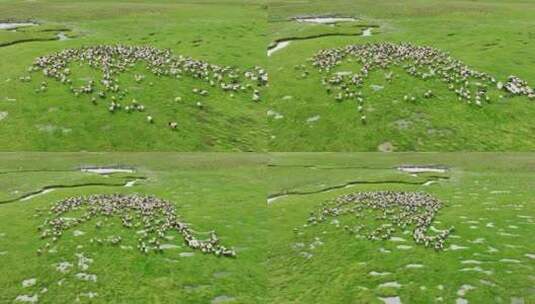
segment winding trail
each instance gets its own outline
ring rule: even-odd
[[[41,194],[48,193],[54,190],[59,189],[81,188],[88,187],[100,186],[107,187],[130,187],[133,180],[145,180],[148,178],[144,176],[127,176],[123,179],[126,181],[119,183],[113,183],[95,182],[85,183],[66,185],[65,184],[49,185],[43,187],[38,190],[26,193],[18,197],[11,199],[0,201],[0,204],[6,204],[21,201],[28,200],[28,199]]]
[[[268,53],[268,56],[271,56],[275,51],[283,48],[287,46],[291,41],[309,40],[327,37],[337,36],[341,37],[354,36],[359,36],[366,37],[371,36],[373,28],[377,28],[380,26],[374,25],[365,25],[363,26],[358,26],[363,29],[359,32],[351,33],[325,33],[306,36],[294,36],[275,39],[273,42],[271,42],[267,49]]]
[[[18,44],[32,42],[37,42],[52,41],[61,40],[57,37],[51,37],[49,38],[33,38],[23,39],[6,42],[0,42],[0,47],[6,47]]]
[[[21,39],[5,42],[0,42],[0,47],[6,47],[18,44],[32,42],[37,42],[56,41],[60,41],[64,40],[60,34],[63,33],[63,36],[65,36],[65,32],[70,32],[73,30],[66,28],[62,28],[58,29],[44,29],[37,32],[53,32],[56,34],[52,37],[31,38],[27,38]]]
[[[298,196],[315,194],[322,193],[353,186],[356,185],[394,184],[407,185],[430,185],[430,183],[435,182],[441,179],[449,179],[449,176],[437,176],[427,176],[426,180],[418,182],[419,181],[411,181],[389,180],[366,181],[360,180],[351,181],[344,183],[330,186],[316,190],[304,191],[285,191],[273,194],[269,194],[267,198],[268,205],[273,203],[276,200],[283,197],[292,196]]]

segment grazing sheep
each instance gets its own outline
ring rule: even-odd
[[[491,102],[487,94],[487,87],[495,86],[499,90],[504,90],[513,95],[526,96],[531,99],[535,99],[535,90],[528,86],[527,82],[515,76],[509,76],[507,82],[497,82],[495,78],[485,73],[471,69],[460,61],[453,58],[448,54],[432,47],[422,46],[416,46],[409,43],[403,43],[399,44],[382,42],[353,45],[349,45],[345,47],[319,50],[312,58],[312,65],[320,71],[328,73],[346,60],[350,62],[354,61],[361,64],[360,70],[356,73],[343,74],[338,72],[328,74],[322,79],[322,83],[326,88],[327,93],[331,93],[333,88],[337,89],[335,100],[340,101],[356,96],[355,92],[364,85],[365,80],[369,77],[370,72],[377,70],[387,70],[393,67],[401,67],[411,76],[422,80],[433,79],[438,79],[447,84],[449,90],[454,91],[460,101],[479,106],[483,105],[482,101]],[[383,75],[386,81],[390,82],[394,79],[393,72],[389,71]],[[411,94],[407,94],[402,98],[406,101],[416,102],[416,97]],[[436,96],[429,90],[424,93],[424,98],[428,99]],[[295,70],[304,71],[303,76],[307,75],[305,66],[295,66]]]
[[[160,49],[148,46],[100,45],[88,47],[65,49],[47,56],[41,56],[35,59],[33,65],[27,69],[31,73],[41,71],[44,76],[54,79],[64,84],[71,84],[69,64],[82,63],[86,64],[102,73],[102,78],[97,82],[104,87],[95,94],[100,98],[105,99],[109,93],[111,104],[107,108],[112,114],[122,108],[118,102],[127,96],[129,90],[120,86],[119,75],[130,70],[135,64],[142,62],[146,64],[148,70],[157,77],[171,77],[177,79],[185,76],[202,81],[209,85],[230,93],[232,98],[236,92],[253,90],[253,101],[260,101],[260,91],[253,88],[266,86],[268,81],[268,74],[263,68],[256,66],[245,71],[227,66],[222,66],[183,56],[175,56],[169,49]],[[93,94],[95,90],[95,81],[91,80],[84,85],[77,87],[70,85],[72,93],[76,96],[84,94]],[[146,108],[134,99],[131,105],[124,107],[128,111],[136,111],[143,112]],[[210,93],[205,89],[193,88],[193,92],[202,96],[206,96]],[[135,83],[140,83],[145,79],[145,75],[139,74],[134,74]],[[48,85],[44,80],[36,91],[47,91]],[[20,81],[30,81],[30,76],[20,77]],[[175,102],[180,102],[183,98],[175,97]],[[96,105],[96,100],[93,96],[90,101]],[[149,82],[150,87],[155,83]]]
[[[358,192],[339,196],[335,200],[323,203],[320,209],[310,214],[307,226],[311,226],[326,222],[329,218],[350,215],[357,218],[365,215],[369,217],[371,211],[376,215],[375,219],[390,222],[376,227],[367,227],[363,225],[352,226],[348,225],[343,225],[344,231],[354,234],[364,234],[368,240],[389,240],[397,230],[406,230],[411,226],[413,239],[416,243],[439,250],[443,250],[445,241],[452,231],[453,227],[441,231],[435,234],[426,233],[430,228],[434,217],[442,206],[441,202],[427,193],[419,192],[405,192],[379,191],[377,192]]]
[[[217,235],[212,231],[208,234],[208,239],[198,240],[193,230],[189,228],[189,224],[182,222],[175,212],[175,206],[170,202],[150,196],[115,194],[103,194],[68,198],[54,204],[50,209],[51,217],[46,219],[38,229],[41,233],[41,239],[51,239],[53,243],[57,242],[66,231],[81,225],[94,218],[101,217],[117,217],[125,228],[144,226],[143,234],[139,234],[138,249],[145,254],[151,251],[161,252],[160,239],[164,238],[167,232],[176,232],[183,236],[185,244],[192,249],[203,251],[203,253],[230,257],[237,256],[235,251],[220,244]],[[95,238],[90,240],[91,243],[95,242],[102,245],[106,243],[113,245],[119,244],[123,239],[118,236],[111,236],[106,239]],[[85,215],[73,218],[67,224],[64,219],[65,214],[74,210],[86,210]],[[80,254],[78,256],[81,264],[85,265],[91,260]],[[37,254],[42,254],[45,250],[49,251],[50,244],[38,249]]]

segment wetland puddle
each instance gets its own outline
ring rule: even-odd
[[[55,190],[53,189],[46,189],[37,193],[21,198],[20,201],[26,201],[38,196],[40,196],[51,192]]]
[[[63,32],[59,32],[56,36],[57,37],[59,41],[63,41],[71,39]]]
[[[20,27],[34,26],[38,26],[38,24],[37,23],[25,22],[0,22],[0,30],[13,30]]]
[[[287,47],[292,41],[307,40],[317,39],[319,38],[335,36],[354,36],[369,37],[373,35],[373,30],[374,26],[371,26],[359,32],[353,33],[326,33],[300,37],[291,37],[281,38],[277,39],[270,44],[267,49],[267,55],[268,57],[281,50]],[[294,20],[326,20],[325,22],[313,21],[297,21],[300,22],[309,22],[316,23],[333,24],[341,21],[331,21],[334,20],[338,20],[342,19],[345,21],[354,21],[357,19],[349,18],[303,18]],[[344,20],[349,19],[351,20]]]
[[[446,173],[448,169],[444,167],[432,165],[419,166],[415,165],[402,165],[397,168],[398,170],[403,172],[416,174],[421,173]]]
[[[296,21],[302,23],[326,24],[332,24],[342,22],[350,22],[357,21],[357,19],[349,17],[298,17],[293,19]]]
[[[368,28],[364,30],[363,29],[362,35],[363,37],[367,37],[372,36],[372,28]]]
[[[277,42],[270,48],[268,48],[267,52],[267,56],[271,56],[274,53],[288,46],[291,42],[292,41],[279,41],[281,42]]]
[[[128,168],[112,167],[86,167],[88,168],[83,168],[79,169],[83,172],[88,173],[94,173],[102,175],[107,175],[117,173],[133,173],[136,171],[133,169]]]

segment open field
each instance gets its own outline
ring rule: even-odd
[[[310,1],[301,2],[289,1],[271,1],[268,8],[269,40],[285,42],[268,59],[270,78],[268,121],[270,132],[269,151],[523,151],[532,151],[535,147],[534,127],[531,121],[535,113],[535,103],[526,96],[517,96],[497,88],[499,82],[506,83],[509,76],[514,75],[526,81],[533,87],[535,83],[535,54],[529,50],[535,49],[535,20],[532,16],[535,6],[533,1],[495,1],[491,0],[471,1]],[[456,77],[447,83],[442,81],[442,71],[451,76],[450,65],[440,67],[427,65],[413,60],[400,60],[399,64],[368,69],[362,79],[363,57],[368,64],[382,54],[374,50],[368,59],[363,56],[348,56],[321,72],[313,63],[312,57],[322,50],[342,49],[348,45],[378,44],[384,42],[395,44],[410,43],[415,46],[429,47],[445,53],[475,71],[489,75],[497,82],[482,81],[473,77]],[[306,16],[352,17],[355,21],[346,20],[336,23],[301,22],[293,18]],[[334,81],[341,81],[351,96],[337,96],[341,91]],[[412,75],[407,71],[415,64],[420,74]],[[479,101],[476,97],[480,90],[486,92]],[[358,82],[355,86],[350,79],[356,75]]]
[[[535,239],[532,232],[535,221],[533,173],[535,169],[533,154],[477,154],[463,153],[429,154],[407,153],[398,154],[346,153],[271,153],[268,188],[270,192],[268,203],[270,223],[268,267],[271,301],[275,303],[533,303],[535,299]],[[334,207],[332,200],[342,195],[354,193],[375,193],[379,191],[390,191],[410,193],[420,192],[441,202],[442,206],[435,214],[430,227],[424,234],[435,235],[453,227],[453,231],[446,237],[443,251],[414,242],[412,233],[416,226],[410,225],[404,229],[394,224],[395,232],[383,240],[368,239],[371,228],[387,223],[392,214],[364,210],[360,213],[330,216],[318,222],[320,206]],[[433,166],[430,173],[409,173],[395,169],[401,165]],[[351,205],[339,205],[338,213]],[[393,217],[401,214],[400,209],[394,212]],[[336,209],[320,209],[330,213]]]
[[[266,239],[268,230],[265,203],[265,184],[261,182],[265,169],[265,156],[256,154],[233,154],[97,153],[20,153],[3,154],[0,159],[0,303],[13,303],[17,297],[39,303],[73,303],[78,299],[84,303],[266,303],[267,275],[265,269]],[[168,201],[176,208],[176,213],[201,240],[209,237],[208,231],[214,230],[222,245],[235,251],[236,257],[218,256],[188,247],[179,233],[168,231],[163,238],[158,238],[162,251],[158,252],[151,249],[145,254],[138,248],[140,238],[149,245],[153,236],[143,237],[152,230],[145,225],[123,228],[119,216],[99,216],[65,231],[60,239],[54,242],[52,237],[40,238],[51,227],[43,224],[46,218],[52,220],[56,216],[47,212],[56,202],[72,197],[111,193],[149,195]],[[103,174],[79,170],[97,167],[122,168],[122,172]],[[59,216],[69,223],[82,215],[82,209],[68,212]]]
[[[0,0],[0,304],[83,303],[276,304],[411,304],[444,303],[467,304],[535,304],[535,0],[5,0]]]
[[[72,61],[66,66],[70,70],[64,82],[44,76],[41,70],[30,73],[27,70],[39,56],[47,56],[66,49],[104,45],[149,46],[158,50],[169,49],[172,57],[183,56],[209,64],[238,69],[240,77],[248,69],[265,66],[266,26],[266,11],[261,2],[250,1],[56,1],[18,1],[2,0],[0,4],[0,21],[33,22],[40,24],[7,30],[0,29],[0,144],[1,150],[78,151],[101,151],[105,150],[136,151],[259,151],[265,150],[267,134],[264,103],[253,101],[253,90],[258,89],[262,95],[263,88],[250,81],[252,87],[235,92],[219,89],[219,82],[192,76],[193,72],[183,69],[181,79],[149,71],[147,62],[139,62],[120,73],[112,73],[110,79],[105,79],[99,67],[90,68],[86,62]],[[134,99],[143,106],[143,111],[130,111],[126,109]],[[87,85],[94,80],[91,92],[75,94],[73,90]],[[120,105],[113,111],[108,109],[115,103]],[[170,123],[177,123],[176,129],[168,127]],[[115,84],[119,85],[118,91],[112,91]],[[101,92],[106,93],[105,97],[98,97]]]
[[[80,151],[121,150],[134,151],[530,151],[534,149],[534,129],[530,119],[535,115],[534,69],[535,23],[531,15],[535,5],[528,1],[393,1],[269,1],[188,2],[184,1],[42,1],[22,2],[7,0],[0,2],[0,22],[34,22],[38,25],[0,29],[0,57],[10,59],[0,62],[0,150]],[[67,57],[54,55],[69,49]],[[113,59],[101,62],[99,55]],[[329,19],[307,18],[327,15]],[[404,56],[408,42],[410,56]],[[42,55],[46,60],[36,61]]]
[[[444,154],[314,153],[239,154],[141,153],[4,153],[0,159],[0,240],[1,302],[11,302],[16,299],[46,303],[70,302],[119,303],[173,302],[180,303],[396,303],[426,303],[438,301],[450,303],[531,303],[534,299],[535,242],[531,233],[535,218],[533,195],[534,154],[448,153]],[[188,224],[186,230],[173,231],[152,216],[164,205],[160,200],[168,201],[179,222]],[[139,218],[137,202],[147,195],[150,208]],[[340,196],[354,193],[371,198],[359,201],[353,196]],[[386,201],[386,207],[367,208]],[[407,202],[420,207],[407,209]],[[204,247],[215,238],[214,247]],[[122,194],[112,198],[105,194]]]

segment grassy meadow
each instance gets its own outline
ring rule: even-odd
[[[69,92],[68,86],[34,73],[30,82],[22,82],[18,79],[27,75],[26,71],[36,58],[66,49],[103,44],[147,45],[162,49],[170,49],[176,56],[181,55],[223,66],[231,66],[243,70],[257,66],[265,66],[266,26],[266,10],[261,2],[249,1],[63,1],[11,1],[1,0],[0,5],[0,21],[36,21],[40,26],[19,27],[16,31],[0,30],[0,113],[0,149],[6,151],[34,150],[41,151],[261,151],[266,149],[266,121],[263,103],[251,102],[251,94],[238,92],[235,96],[211,87],[200,81],[187,77],[178,80],[144,73],[146,77],[140,85],[134,81],[134,74],[144,72],[141,64],[120,76],[121,85],[130,91],[124,100],[136,99],[146,107],[145,113],[109,113],[106,106],[110,100],[104,100],[97,107],[90,102],[90,96],[75,96]],[[73,65],[72,70],[73,86],[83,85],[88,79],[100,80],[99,72],[86,66]],[[207,89],[209,96],[199,96],[191,92],[193,88]],[[168,121],[177,121],[180,127],[174,132],[165,126]],[[48,84],[47,92],[35,92],[46,79]],[[154,116],[155,123],[151,125],[146,122],[146,115]],[[68,39],[57,40],[57,36],[61,31]],[[200,101],[204,106],[201,111],[196,105]],[[175,101],[175,97],[181,97],[181,101]]]
[[[487,73],[504,82],[510,74],[528,81],[533,88],[535,81],[535,54],[531,51],[535,46],[535,3],[531,1],[499,1],[489,0],[467,1],[346,1],[342,0],[328,1],[311,0],[306,2],[284,1],[271,1],[268,10],[268,23],[270,42],[290,37],[314,37],[338,32],[344,36],[330,36],[306,40],[296,40],[269,56],[268,63],[271,81],[268,101],[270,110],[277,114],[268,117],[270,133],[269,151],[357,151],[378,151],[380,145],[385,144],[393,151],[532,151],[535,147],[535,130],[531,121],[535,113],[535,103],[526,97],[515,97],[494,93],[489,104],[479,107],[458,101],[455,93],[449,91],[446,84],[431,79],[426,81],[411,77],[402,70],[392,69],[396,76],[392,82],[386,82],[382,70],[372,71],[361,89],[365,102],[363,115],[367,115],[367,123],[363,125],[353,100],[335,101],[334,93],[329,94],[320,82],[325,73],[321,73],[308,61],[317,51],[355,44],[386,42],[398,43],[407,42],[417,45],[430,46],[448,53],[477,71]],[[354,17],[357,21],[332,24],[318,24],[293,21],[298,16],[327,16]],[[358,71],[360,65],[345,62],[334,71]],[[436,94],[435,98],[426,100],[421,97],[429,88]],[[415,102],[406,102],[402,97],[408,93],[419,97]],[[372,27],[372,36],[361,36],[362,29]],[[381,90],[375,91],[373,86],[380,86]]]
[[[0,159],[0,269],[4,275],[0,279],[0,303],[10,303],[20,296],[38,297],[38,303],[90,302],[96,303],[380,303],[398,300],[402,303],[456,302],[465,300],[471,303],[531,303],[534,299],[534,239],[532,233],[535,217],[533,190],[534,159],[532,154],[510,153],[282,153],[260,154],[212,153],[4,153]],[[162,253],[142,253],[136,249],[137,229],[123,229],[111,218],[99,229],[97,218],[68,231],[56,242],[47,247],[38,230],[53,203],[68,197],[107,193],[152,195],[171,201],[177,208],[177,214],[197,232],[215,231],[223,244],[236,250],[237,258],[217,257],[188,248],[179,236],[168,240]],[[432,222],[432,231],[454,228],[446,243],[444,252],[415,244],[410,235],[398,230],[390,240],[372,241],[346,233],[341,226],[349,223],[346,215],[307,228],[307,218],[325,202],[350,192],[387,191],[426,192],[444,203]],[[94,260],[85,272],[98,276],[96,282],[86,282],[75,276],[83,270],[76,267],[78,253]],[[412,174],[396,169],[401,165],[439,166],[447,171]],[[127,168],[133,171],[103,175],[80,170],[94,167]],[[123,240],[120,245],[100,244],[90,241],[120,235]],[[371,216],[357,219],[353,224],[374,225],[378,220]],[[56,269],[64,261],[74,265],[70,272],[64,274]],[[24,282],[36,279],[33,285],[24,288]]]
[[[261,182],[265,169],[265,156],[256,154],[237,154],[91,153],[4,153],[0,159],[0,288],[0,303],[13,303],[21,295],[38,296],[38,303],[73,303],[78,299],[83,303],[266,303],[267,274],[264,267],[266,258],[266,239],[268,227],[265,205],[265,185]],[[176,205],[177,212],[196,232],[215,230],[223,245],[234,248],[237,254],[236,258],[218,257],[188,248],[179,235],[167,242],[170,247],[161,253],[150,252],[145,255],[136,249],[138,229],[124,229],[112,219],[106,220],[99,218],[105,224],[98,230],[95,219],[69,231],[40,256],[36,251],[50,240],[41,240],[38,226],[42,224],[52,203],[69,197],[104,193],[145,194],[168,200]],[[135,169],[134,173],[114,173],[107,176],[94,173],[81,172],[79,167],[117,166]],[[123,239],[121,246],[91,244],[91,238],[105,238],[111,235],[120,235]],[[78,269],[76,254],[83,254],[94,261],[86,271]],[[54,184],[53,191],[21,200],[9,201]],[[96,282],[87,282],[74,277],[81,272],[96,274]],[[57,264],[65,261],[75,265],[65,274],[56,270]],[[34,286],[23,287],[22,281],[36,279]],[[138,180],[128,188],[124,186],[127,181]],[[86,234],[76,236],[76,229]]]
[[[535,0],[457,0],[305,0],[0,0],[0,303],[35,303],[334,304],[470,303],[535,304],[535,92],[512,94],[510,74],[526,82],[525,91],[535,87]],[[157,203],[115,205],[102,201],[57,215],[50,208],[72,197],[113,194],[154,196],[176,206],[176,219],[168,204],[148,216]],[[439,211],[413,215],[430,206],[400,200],[393,202],[358,201],[363,205],[337,205],[346,195],[368,192],[381,195],[402,192],[401,197],[425,197],[442,203]],[[432,52],[432,58],[398,54],[398,46],[408,44],[435,48],[457,60]],[[376,50],[363,54],[343,48],[349,45],[370,45],[383,43],[396,44],[395,51]],[[423,247],[418,236],[437,238],[450,229],[443,250]],[[215,234],[232,254],[211,246]],[[394,58],[394,66],[376,69],[379,61]],[[421,235],[415,223],[428,220],[431,213],[433,217]],[[374,237],[376,226],[394,235]],[[338,215],[355,206],[368,210]],[[459,96],[468,88],[474,99]],[[63,235],[48,235],[67,227]],[[10,23],[33,24],[11,28]],[[406,218],[417,219],[403,228]],[[325,23],[325,18],[346,18]]]
[[[268,260],[270,294],[272,303],[533,303],[535,299],[535,264],[533,227],[535,218],[533,173],[535,164],[532,154],[488,154],[466,153],[429,154],[409,153],[382,154],[363,153],[273,153],[270,160],[268,188],[272,197],[268,206],[271,229],[269,236],[270,250]],[[348,193],[385,190],[396,191],[423,191],[439,199],[443,204],[432,222],[433,227],[440,230],[453,226],[454,230],[446,242],[445,251],[438,251],[416,244],[410,235],[405,235],[399,231],[389,240],[372,241],[347,233],[342,226],[346,224],[371,224],[381,221],[372,217],[350,221],[351,215],[340,216],[322,223],[304,227],[311,212],[317,211],[321,203]],[[440,165],[450,169],[444,173],[426,173],[414,175],[395,169],[401,165]],[[448,177],[436,180],[433,176]],[[347,187],[333,187],[353,183]],[[274,199],[275,194],[283,195]]]

